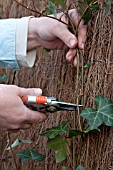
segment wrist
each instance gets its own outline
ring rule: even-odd
[[[40,45],[39,44],[36,31],[36,26],[37,28],[36,23],[36,18],[30,18],[28,25],[28,30],[27,45],[27,50],[31,50],[36,48]]]

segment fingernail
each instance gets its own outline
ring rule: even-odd
[[[35,89],[34,89],[36,94],[38,95],[42,95],[42,89],[38,88],[37,88]]]
[[[70,47],[73,47],[75,44],[76,43],[74,39],[72,39],[72,41],[71,39],[69,43]]]

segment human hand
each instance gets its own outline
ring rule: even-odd
[[[77,64],[76,57],[76,52],[75,47],[78,46],[82,51],[84,48],[84,43],[85,45],[87,27],[88,26],[84,25],[83,19],[80,23],[78,29],[78,37],[71,33],[66,25],[54,19],[46,17],[42,17],[38,18],[31,18],[29,22],[28,42],[28,50],[29,50],[35,47],[40,46],[50,49],[57,49],[61,50],[70,48],[66,55],[66,59],[69,61],[73,60],[74,66],[78,65]],[[75,27],[78,25],[78,15],[75,9],[69,10],[69,15],[72,22]],[[60,17],[62,21],[68,24],[69,21],[63,13],[59,13],[58,15],[57,13],[57,19],[60,19]]]
[[[0,84],[0,129],[3,130],[13,131],[15,132],[21,129],[26,129],[30,128],[33,123],[36,123],[44,121],[47,117],[44,113],[42,113],[35,111],[31,110],[24,105],[21,99],[22,96],[27,95],[42,95],[42,91],[41,89],[31,88],[27,89],[23,88],[19,88],[18,86],[10,85],[6,85]]]

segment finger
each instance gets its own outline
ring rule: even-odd
[[[10,129],[7,131],[14,133],[16,133],[20,131],[21,130],[26,130],[31,128],[32,127],[32,123],[26,124],[28,123],[24,123],[22,126],[21,124],[19,129]]]
[[[58,38],[62,40],[68,47],[73,48],[77,46],[77,39],[74,34],[73,34],[66,28],[68,27],[63,25],[65,24],[59,23],[61,25],[58,25],[58,27],[56,27],[55,33],[56,31],[56,36],[58,36]],[[70,10],[69,11],[69,15],[71,20],[71,16],[73,20],[71,21],[74,22],[74,25],[77,25],[78,21],[78,16],[75,9],[73,10],[74,9]],[[69,21],[69,18],[67,17],[66,16],[64,13],[60,13],[58,14],[57,15],[58,19],[60,15],[60,17],[61,21],[65,22],[67,25]],[[59,30],[59,27],[61,27],[62,25],[62,29]]]
[[[25,122],[31,123],[35,123],[39,122],[39,123],[47,119],[47,115],[46,114],[35,111],[31,110],[30,109],[26,107],[25,109],[26,109],[25,113],[26,111],[26,118]]]
[[[77,67],[77,57],[75,57],[73,63],[74,67]]]
[[[68,61],[71,61],[76,55],[76,50],[75,49],[71,49],[67,52],[66,57],[67,62]]]
[[[66,18],[66,14],[62,13],[61,18],[60,16],[61,21],[65,22],[67,25],[69,21],[67,17]],[[60,13],[56,16],[59,18],[58,16]]]
[[[62,42],[70,48],[75,48],[77,45],[78,41],[74,34],[71,33],[66,26],[65,26],[61,23],[59,21],[59,23],[55,29],[53,30],[53,34],[57,37],[62,41],[64,41]],[[60,27],[60,31],[59,29]]]
[[[69,9],[69,15],[72,22],[75,27],[75,29],[78,25],[78,46],[82,51],[84,48],[85,43],[86,39],[87,27],[88,26],[84,25],[84,21],[82,20],[79,25],[79,27],[78,24],[80,17],[75,9],[71,9],[70,11]]]
[[[82,20],[78,28],[78,46],[82,51],[84,48],[85,42],[86,40],[87,28],[86,24],[85,26]]]
[[[71,21],[75,27],[75,29],[78,25],[79,18],[80,18],[76,10],[77,9],[73,9],[69,10],[68,14],[70,17]]]
[[[17,133],[21,130],[19,129],[14,129],[16,130],[9,129],[8,131],[12,133]]]
[[[38,88],[27,88],[29,89],[23,88],[19,88],[19,94],[17,94],[21,97],[27,95],[34,95],[38,96],[42,95],[42,89]]]
[[[21,125],[20,129],[25,130],[30,129],[32,127],[32,123],[25,123]]]

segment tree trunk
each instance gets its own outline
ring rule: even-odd
[[[86,107],[94,106],[93,100],[96,95],[100,94],[113,99],[113,60],[112,58],[113,50],[112,46],[113,42],[113,18],[112,11],[109,16],[105,16],[105,11],[103,6],[101,10],[95,14],[88,26],[88,33],[87,40],[84,53],[84,58],[86,61],[91,60],[91,64],[90,68],[85,69],[84,78],[85,81],[84,86],[84,98]],[[39,87],[43,89],[43,94],[48,96],[52,96],[63,99],[67,102],[74,102],[75,90],[76,68],[65,60],[65,52],[59,51],[52,51],[48,53],[42,49],[37,49],[37,59],[33,68],[29,69],[23,68],[22,70],[14,72],[10,70],[0,70],[0,75],[7,74],[9,75],[8,84],[14,84],[23,87]],[[79,138],[76,138],[72,147],[72,153],[74,146],[76,151],[74,160],[76,166],[80,163],[88,170],[108,170],[113,169],[113,128],[103,126],[99,128],[101,129],[101,133],[95,133],[86,135],[82,138],[82,142]],[[28,148],[32,149],[46,155],[46,160],[43,162],[31,161],[28,163],[22,163],[19,158],[15,157],[18,169],[19,170],[54,170],[61,170],[62,164],[56,165],[55,160],[54,153],[46,148],[47,139],[39,135],[41,131],[46,129],[57,125],[61,122],[65,120],[73,120],[74,112],[59,111],[59,112],[53,114],[49,113],[48,115],[48,119],[43,123],[35,125],[29,130],[25,131],[21,131],[16,134],[10,134],[11,142],[18,138],[19,139],[29,139],[33,141],[33,143],[29,145],[23,145],[19,146],[13,150],[15,156],[17,152],[18,152]],[[32,14],[26,8],[26,10],[22,7],[17,5],[13,0],[3,2],[2,0],[0,2],[0,17],[4,18],[13,17],[20,17]],[[4,154],[5,147],[7,144],[7,134],[2,132],[1,131],[0,142],[0,154],[3,158],[1,164],[2,162],[2,170],[15,170],[15,162],[11,152],[6,151]],[[70,163],[68,159],[62,163],[69,167],[70,167]],[[79,121],[77,116],[76,119],[76,127],[79,127]],[[84,120],[83,127],[88,126]],[[42,0],[41,5],[44,5]]]

